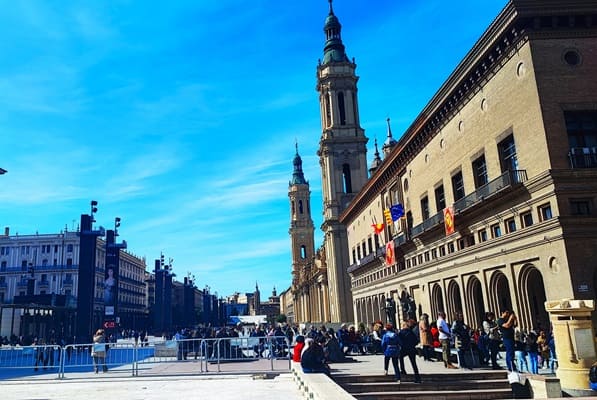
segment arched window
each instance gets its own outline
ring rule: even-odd
[[[293,200],[291,203],[291,212],[294,217],[295,214],[295,203]]]
[[[300,253],[301,259],[306,259],[306,247],[307,246],[303,245],[301,247],[301,255]]]
[[[303,204],[302,200],[299,200],[299,213],[302,214],[303,214]]]
[[[340,124],[345,126],[346,122],[346,114],[345,107],[344,94],[343,92],[339,92],[337,98],[338,96],[338,105],[340,117]]]
[[[349,164],[343,164],[343,185],[344,193],[352,193],[351,178],[351,173]]]

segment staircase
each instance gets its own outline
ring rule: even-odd
[[[472,371],[468,373],[447,374],[443,373],[435,373],[421,374],[422,384],[414,383],[414,375],[401,376],[401,383],[395,382],[393,376],[375,375],[332,375],[335,382],[357,399],[369,400],[404,399],[431,400],[474,400],[509,399],[513,398],[512,389],[507,379],[506,371],[489,371]]]

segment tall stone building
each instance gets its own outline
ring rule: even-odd
[[[294,170],[289,186],[288,194],[290,203],[290,215],[291,219],[289,232],[291,240],[292,270],[292,283],[291,290],[293,310],[292,317],[293,322],[330,322],[330,314],[328,284],[326,264],[321,259],[322,249],[315,252],[314,237],[314,227],[311,214],[309,182],[305,179],[302,167],[302,160],[299,154],[297,145],[296,154],[293,161]]]
[[[324,233],[324,246],[329,294],[330,318],[332,322],[353,321],[353,316],[349,277],[345,268],[350,264],[346,229],[339,219],[341,214],[365,184],[368,178],[366,155],[366,144],[368,140],[360,126],[358,110],[356,64],[348,59],[341,37],[341,24],[334,14],[331,1],[329,13],[325,21],[324,29],[326,37],[323,60],[317,66],[317,88],[319,96],[322,130],[318,153],[322,176],[323,215],[324,219],[321,227]]]
[[[375,167],[373,176],[338,218],[339,225],[348,227],[351,262],[336,266],[350,274],[355,320],[366,323],[387,317],[381,309],[389,297],[398,303],[398,319],[445,311],[451,319],[456,311],[462,311],[469,326],[479,326],[486,311],[515,310],[522,330],[550,326],[543,302],[565,298],[592,299],[597,298],[597,264],[594,257],[597,246],[597,69],[597,2],[580,0],[510,0],[504,8],[395,145]],[[377,238],[371,228],[370,214],[385,222],[384,211],[401,204],[406,215],[387,225]],[[376,238],[380,245],[371,245]]]

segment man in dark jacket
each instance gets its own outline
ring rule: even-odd
[[[419,371],[416,362],[416,346],[418,342],[418,338],[417,337],[412,330],[408,322],[404,321],[401,326],[401,329],[398,334],[402,343],[400,355],[400,366],[401,374],[406,375],[405,367],[404,362],[404,357],[408,356],[413,370],[415,375],[414,383],[420,383],[421,381]]]

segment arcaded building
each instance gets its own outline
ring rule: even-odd
[[[405,318],[408,300],[414,300],[416,316],[446,311],[450,320],[455,312],[462,310],[467,324],[479,326],[486,311],[512,309],[518,314],[521,330],[549,326],[544,301],[564,298],[593,299],[597,297],[597,215],[595,208],[597,201],[597,2],[584,0],[511,0],[383,159],[374,161],[372,175],[345,210],[339,206],[338,224],[347,228],[349,263],[338,266],[349,274],[355,323],[385,319],[383,308],[386,298],[393,297],[398,305],[398,318]],[[404,216],[388,222],[383,212],[398,204],[404,208]],[[375,235],[371,221],[386,223],[383,231]],[[327,121],[327,110],[322,108],[322,120]],[[326,213],[333,204],[326,204]]]

